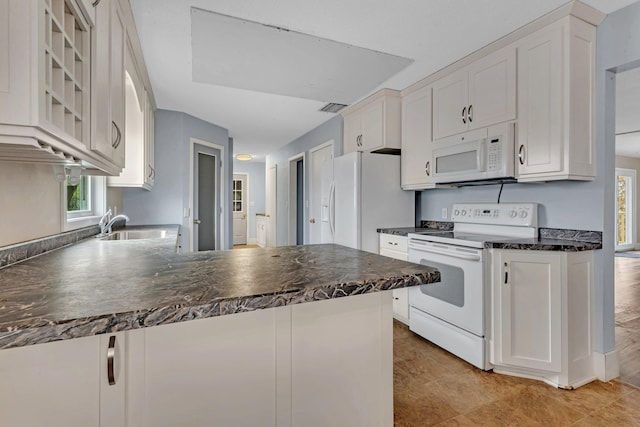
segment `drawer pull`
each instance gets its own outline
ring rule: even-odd
[[[116,342],[116,336],[110,336],[109,340],[107,352],[107,370],[108,382],[111,386],[116,384],[115,373],[115,358],[116,352],[115,348]]]

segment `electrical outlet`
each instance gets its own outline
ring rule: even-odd
[[[441,215],[442,219],[447,219],[448,217],[448,209],[446,208],[442,208]]]

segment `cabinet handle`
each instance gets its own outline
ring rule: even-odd
[[[109,340],[107,352],[107,370],[108,382],[110,386],[116,384],[115,373],[114,364],[115,366],[115,356],[116,336],[110,336]]]
[[[152,167],[149,165],[148,164],[149,169],[148,178],[151,178],[153,173]]]
[[[112,124],[116,131],[116,138],[112,145],[113,149],[117,149],[120,144],[121,140],[121,132],[119,128],[116,123],[112,121]]]
[[[526,156],[525,149],[524,145],[520,145],[518,153],[519,163],[522,165],[524,165]]]
[[[194,219],[193,223],[197,225],[201,224],[201,220],[197,219]]]
[[[151,167],[152,173],[152,178],[155,179],[155,168]]]
[[[472,121],[473,115],[472,110],[472,106],[471,104],[468,108],[468,120],[470,124]]]
[[[425,171],[427,176],[430,176],[430,161],[427,161],[425,167]]]
[[[315,218],[312,218],[308,221],[312,224],[315,224],[316,220],[315,222]]]
[[[464,124],[468,123],[466,121],[466,115],[467,107],[465,106],[462,111],[462,120],[463,124]]]
[[[92,5],[94,8],[98,6],[98,4],[102,1],[100,0],[95,0],[92,4]]]
[[[508,269],[508,265],[505,261],[504,265],[505,269],[504,282],[504,284],[508,284],[508,272],[507,267]]]

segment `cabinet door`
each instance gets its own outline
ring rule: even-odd
[[[525,40],[518,48],[518,152],[516,161],[519,177],[531,174],[561,171],[563,163],[563,76],[562,27],[555,26]]]
[[[489,56],[475,62],[469,67],[469,100],[468,115],[469,129],[475,129],[516,119],[516,57],[515,48],[501,50]]]
[[[112,131],[111,138],[113,149],[112,159],[115,164],[120,167],[125,167],[125,60],[124,62],[126,29],[118,1],[111,0],[111,57],[110,94],[111,120]]]
[[[364,107],[361,113],[361,143],[359,151],[365,151],[366,152],[378,149],[383,147],[385,142],[384,138],[385,108],[385,99],[379,99]]]
[[[4,350],[0,350],[0,426],[46,426],[50,427],[87,426],[100,426],[100,393],[99,389],[100,337],[88,337]]]
[[[401,170],[401,184],[403,189],[414,189],[427,187],[433,183],[431,172],[431,145],[432,141],[431,128],[432,110],[431,87],[427,87],[404,97],[402,101],[402,129]]]
[[[31,15],[35,13],[33,2],[21,1],[0,0],[0,52],[0,102],[0,124],[8,124],[27,125],[34,124],[35,119],[32,115],[34,98],[29,96],[31,92],[30,88],[33,84],[29,70],[36,66],[35,60],[38,56],[28,54],[33,40],[36,36],[36,32],[29,26],[24,24],[32,22]]]
[[[539,251],[495,251],[494,272],[501,272],[494,276],[495,307],[497,311],[495,338],[498,344],[496,364],[528,368],[553,372],[561,372],[561,337],[562,277],[562,254]]]
[[[356,151],[362,151],[357,142],[360,140],[361,130],[361,114],[359,110],[348,115],[344,115],[344,126],[343,149],[343,154]]]
[[[145,129],[144,133],[145,145],[145,162],[146,166],[144,172],[144,179],[146,184],[150,187],[154,186],[155,178],[155,161],[154,163],[155,141],[154,126],[155,126],[153,106],[151,102],[149,94],[145,91]]]
[[[95,9],[95,25],[92,29],[92,58],[91,62],[92,74],[92,121],[92,136],[90,140],[90,148],[108,159],[112,159],[113,151],[111,136],[111,115],[110,98],[111,94],[110,81],[110,64],[111,58],[110,47],[111,0],[105,0],[98,3]]]
[[[276,388],[275,309],[265,309],[252,312],[228,315],[149,328],[145,332],[145,354],[146,368],[144,385],[145,405],[143,417],[147,426],[263,426],[274,425],[276,416]]]
[[[433,139],[435,140],[466,131],[468,128],[467,113],[468,109],[468,75],[467,69],[463,69],[435,82],[433,86]]]
[[[291,306],[291,391],[292,397],[290,413],[292,426],[318,427],[323,426],[393,426],[393,359],[392,348],[391,297],[387,291],[351,297],[335,299]],[[254,425],[265,425],[264,421]]]

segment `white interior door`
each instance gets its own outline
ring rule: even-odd
[[[309,227],[309,238],[308,242],[311,244],[317,244],[322,243],[321,222],[322,224],[322,194],[321,187],[322,177],[321,170],[324,162],[333,158],[333,141],[331,141],[313,148],[310,152],[310,158],[311,170],[309,176],[310,181],[309,186],[309,200],[310,204]]]
[[[616,250],[630,250],[635,248],[635,219],[636,215],[635,210],[636,205],[635,198],[636,176],[636,171],[631,169],[624,169],[616,168],[616,202],[615,206],[616,210]]]
[[[232,191],[233,226],[233,245],[247,245],[247,193],[248,189],[247,176],[246,174],[234,174]]]
[[[266,237],[266,243],[267,247],[276,247],[276,224],[277,190],[277,171],[276,164],[267,170],[266,183],[266,190],[267,194],[266,201],[266,224],[267,228]]]

